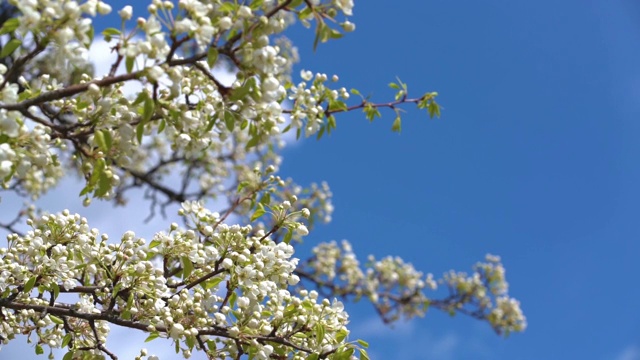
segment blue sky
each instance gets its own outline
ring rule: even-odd
[[[503,339],[494,334],[488,325],[472,319],[429,312],[425,318],[387,328],[376,319],[373,309],[364,303],[351,307],[353,335],[371,342],[371,354],[379,359],[591,359],[640,360],[640,311],[637,307],[640,243],[640,159],[640,5],[633,1],[475,1],[356,1],[353,20],[358,29],[341,40],[324,44],[312,52],[313,34],[298,27],[288,33],[302,54],[300,68],[340,75],[340,86],[354,87],[382,102],[393,96],[385,85],[399,76],[416,95],[435,90],[443,107],[442,118],[434,121],[412,107],[404,116],[402,134],[391,133],[392,112],[370,124],[359,111],[339,117],[337,131],[319,141],[310,139],[285,150],[282,174],[304,184],[325,180],[332,186],[335,209],[332,224],[315,228],[302,250],[320,241],[349,239],[360,256],[397,254],[424,271],[438,275],[450,269],[467,270],[487,253],[502,255],[512,295],[520,300],[530,325],[526,332]],[[98,218],[92,225],[116,234],[136,225],[133,216],[113,227],[113,213],[100,217],[93,207],[89,210]],[[166,227],[160,221],[155,231]]]
[[[308,33],[293,33],[306,69],[339,74],[342,83],[382,101],[391,96],[385,85],[398,76],[416,93],[437,90],[444,109],[441,119],[433,121],[414,109],[405,114],[401,135],[389,132],[394,113],[370,125],[359,112],[340,117],[337,132],[319,142],[309,140],[286,153],[283,171],[301,183],[327,179],[334,193],[335,214],[333,223],[314,232],[308,242],[345,238],[351,240],[357,253],[398,254],[422,270],[439,274],[450,268],[465,270],[488,252],[503,256],[512,295],[520,299],[530,325],[526,332],[503,339],[495,336],[487,325],[469,319],[430,312],[426,318],[400,325],[396,335],[373,322],[374,312],[366,306],[357,306],[354,315],[355,330],[360,326],[379,358],[432,359],[640,359],[640,311],[637,306],[640,244],[640,187],[640,5],[633,1],[457,1],[357,1],[353,17],[358,29],[341,40],[323,45],[313,54]]]

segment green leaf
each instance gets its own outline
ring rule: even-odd
[[[37,275],[35,275],[30,278],[29,278],[24,287],[23,291],[27,294],[32,290],[37,280]]]
[[[211,117],[210,118],[207,127],[205,131],[206,132],[208,132],[212,130],[217,120],[217,118],[213,116]]]
[[[323,325],[322,327],[322,324],[318,322],[317,324],[316,322],[315,330],[316,344],[321,345],[325,335],[325,329]]]
[[[212,289],[220,283],[221,283],[223,279],[219,277],[215,277],[203,283],[202,282],[202,287],[206,290]]]
[[[271,196],[269,192],[266,192],[262,197],[259,202],[261,204],[266,205],[270,204],[271,200]]]
[[[190,350],[194,350],[193,349],[195,345],[196,341],[194,336],[188,336],[185,338],[185,342],[187,346]]]
[[[398,115],[398,117],[396,117],[392,125],[392,131],[397,132],[401,132],[401,119]]]
[[[112,28],[107,28],[101,32],[105,36],[109,36],[120,35],[121,33],[121,31],[115,28],[110,27]]]
[[[51,290],[53,297],[54,300],[58,298],[60,291],[59,285],[57,283],[53,283],[51,286]]]
[[[260,204],[259,202],[258,207],[251,217],[251,221],[254,221],[266,213],[266,212],[262,204]]]
[[[348,348],[346,349],[342,348],[345,350],[340,351],[340,350],[336,352],[333,358],[335,360],[349,360],[354,352],[355,351],[354,348]]]
[[[147,97],[144,102],[142,118],[142,122],[147,123],[152,117],[154,113],[155,108],[155,104],[154,100],[150,97]]]
[[[151,249],[160,245],[161,243],[161,241],[159,240],[152,240],[149,245],[149,249]]]
[[[144,342],[149,342],[159,337],[159,333],[155,332],[153,333],[152,333],[146,338]]]
[[[162,133],[166,126],[166,122],[165,119],[162,119],[159,124],[157,129],[157,133],[159,134]]]
[[[232,292],[229,298],[229,304],[231,308],[235,307],[236,302],[237,298],[237,294],[234,290],[234,292]]]
[[[102,197],[106,195],[107,193],[111,188],[111,179],[107,176],[105,172],[101,172],[99,179],[98,185],[98,189],[95,191],[94,195],[97,197]]]
[[[438,104],[434,101],[433,102],[432,100],[428,106],[428,111],[431,118],[432,118],[435,116],[440,117],[440,108]]]
[[[260,138],[260,136],[254,136],[248,141],[245,147],[245,150],[249,150],[249,149],[258,145]]]
[[[365,341],[361,339],[358,339],[357,342],[359,344],[363,347],[366,348],[370,347],[369,346],[368,342]]]
[[[84,187],[79,194],[79,196],[81,196],[85,195],[89,193],[93,190],[93,187],[90,185],[88,185]]]
[[[317,48],[317,46],[325,30],[326,26],[322,18],[318,18],[318,24],[316,28],[316,32],[313,45],[313,51],[315,52]]]
[[[108,151],[108,149],[104,135],[102,131],[96,131],[94,135],[94,139],[99,148],[104,151]]]
[[[366,117],[370,122],[374,120],[376,116],[377,117],[381,117],[381,115],[378,109],[372,105],[370,104],[366,104],[363,109],[365,113]]]
[[[288,230],[283,240],[284,243],[289,244],[291,241],[293,236],[293,232],[292,230]]]
[[[0,28],[0,35],[12,32],[18,28],[20,24],[20,22],[18,18],[12,18],[10,19],[9,19],[3,23],[2,28]]]
[[[207,56],[207,63],[211,69],[213,68],[217,60],[218,56],[218,52],[217,48],[212,46],[208,51]]]
[[[349,333],[349,331],[345,329],[342,329],[337,332],[336,337],[335,337],[337,342],[340,343],[346,338]]]
[[[245,187],[249,185],[250,184],[246,181],[243,181],[238,184],[237,192],[240,193]]]
[[[226,13],[233,12],[236,8],[238,6],[230,2],[223,2],[219,8],[218,10]]]
[[[14,38],[7,42],[0,52],[0,58],[3,58],[8,56],[12,54],[22,43],[22,41]]]
[[[145,91],[141,91],[137,96],[133,103],[132,104],[133,106],[141,104],[145,99],[149,97],[149,94]]]
[[[249,6],[253,11],[257,10],[261,7],[264,2],[264,0],[253,0]],[[291,3],[290,5],[289,3],[289,7],[292,7]]]
[[[49,315],[50,320],[56,324],[59,325],[63,325],[64,323],[64,321],[60,318],[56,316],[52,315]]]
[[[127,73],[131,73],[132,72],[135,60],[135,58],[133,57],[127,57],[125,60],[125,65]]]
[[[329,38],[334,39],[339,39],[343,37],[345,35],[338,30],[334,29],[330,29],[329,33],[328,31]]]
[[[317,360],[319,359],[319,355],[316,353],[311,353],[313,354],[309,354],[306,358],[306,360]]]
[[[76,351],[70,351],[68,352],[64,355],[62,360],[73,360],[75,352]]]
[[[217,346],[218,346],[216,341],[212,340],[208,340],[207,342],[207,346],[209,350],[209,351],[214,352],[217,350]]]
[[[370,359],[366,350],[364,349],[360,349],[360,359],[363,360],[370,360]]]
[[[35,351],[36,355],[40,355],[44,353],[44,350],[40,344],[37,344],[35,347]]]
[[[224,116],[225,125],[230,132],[233,131],[233,130],[235,126],[235,116],[233,112],[229,111],[225,111]]]
[[[90,25],[89,30],[87,33],[88,37],[89,38],[87,43],[84,44],[87,49],[91,47],[90,46],[94,39],[95,34],[95,30],[93,26],[94,25]]]
[[[67,333],[63,338],[61,345],[62,348],[67,347],[69,343],[70,343],[72,339],[72,335],[71,333]]]
[[[193,264],[189,258],[185,256],[184,255],[181,259],[183,270],[182,279],[186,279],[190,276],[194,269]]]
[[[335,129],[337,126],[336,120],[334,116],[329,116],[327,120],[328,133],[329,132],[330,134],[331,129]]]
[[[144,132],[144,122],[141,122],[137,125],[136,130],[136,137],[139,145],[141,145]]]
[[[336,111],[347,111],[348,109],[347,105],[342,101],[338,100],[331,100],[329,103],[329,111],[335,112]]]
[[[235,89],[234,89],[229,98],[231,101],[235,101],[244,99],[249,92],[251,91],[253,87],[251,82],[247,81],[244,85]]]

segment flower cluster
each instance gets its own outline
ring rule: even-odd
[[[370,256],[364,270],[361,267],[348,241],[342,241],[341,246],[333,241],[320,244],[313,249],[314,256],[305,263],[298,272],[301,276],[329,294],[358,299],[365,297],[371,301],[385,322],[393,322],[401,317],[410,318],[424,315],[429,307],[435,307],[452,313],[459,312],[489,321],[498,334],[522,331],[526,328],[526,320],[520,308],[518,301],[508,296],[508,286],[505,279],[505,271],[498,256],[487,255],[486,262],[475,264],[474,273],[470,276],[463,272],[448,272],[437,282],[431,274],[425,275],[398,257],[386,257],[380,260]],[[427,290],[434,291],[438,289],[438,283],[445,284],[449,291],[449,295],[443,299],[426,295]]]
[[[37,216],[33,206],[10,222],[0,222],[8,233],[8,246],[0,251],[0,344],[24,334],[37,338],[36,353],[41,354],[45,347],[68,349],[68,358],[115,357],[107,348],[109,330],[112,324],[150,333],[149,339],[168,338],[185,357],[202,350],[211,358],[350,358],[356,354],[367,360],[366,342],[349,342],[348,315],[335,296],[370,300],[385,321],[424,315],[428,307],[460,312],[489,321],[499,332],[521,331],[527,325],[517,302],[508,297],[503,267],[496,257],[475,266],[473,275],[451,272],[440,281],[451,293],[441,301],[424,293],[436,289],[436,281],[397,257],[372,258],[362,267],[348,242],[318,244],[308,262],[296,259],[294,247],[307,236],[317,222],[330,222],[333,213],[332,194],[326,183],[301,186],[278,175],[285,133],[322,136],[337,128],[337,114],[361,109],[371,121],[385,108],[398,114],[391,129],[400,131],[400,107],[412,103],[432,116],[440,115],[434,92],[410,99],[405,83],[391,83],[396,95],[392,102],[374,103],[354,90],[334,86],[339,77],[303,70],[297,83],[292,80],[294,64],[299,60],[295,46],[281,34],[297,21],[315,29],[315,46],[353,31],[353,0],[268,0],[237,2],[214,0],[149,1],[145,16],[134,19],[134,7],[129,4],[117,10],[121,24],[100,31],[112,50],[110,72],[96,76],[86,54],[96,36],[91,18],[111,13],[112,7],[102,0],[9,0],[17,11],[0,25],[3,42],[0,64],[0,181],[4,189],[34,199],[58,185],[63,176],[80,175],[84,187],[78,191],[86,207],[96,198],[127,204],[126,192],[141,187],[152,205],[152,216],[156,209],[179,204],[183,226],[173,223],[147,241],[129,230],[116,240],[89,227],[87,220],[68,211]],[[206,200],[216,200],[217,212],[205,208]],[[158,359],[143,349],[138,358]],[[19,220],[26,217],[26,231],[19,232]],[[223,81],[225,68],[232,78]]]
[[[275,351],[280,354],[302,349],[306,353],[331,354],[353,347],[346,341],[348,317],[341,302],[320,298],[315,291],[290,292],[288,288],[299,283],[299,277],[293,273],[299,260],[292,257],[295,249],[285,242],[276,243],[263,231],[253,231],[251,226],[226,225],[220,222],[220,215],[204,208],[199,202],[184,203],[180,213],[192,225],[187,229],[174,224],[165,232],[157,233],[148,245],[131,231],[126,232],[118,243],[108,242],[108,236],[90,228],[86,220],[78,215],[65,212],[28,220],[32,229],[23,236],[13,234],[9,238],[9,247],[0,249],[0,285],[3,325],[0,329],[0,339],[6,341],[21,333],[33,333],[39,337],[38,344],[45,344],[53,348],[68,346],[74,352],[99,352],[106,341],[110,323],[142,329],[151,333],[152,338],[165,336],[177,342],[186,357],[199,344],[217,357],[233,356],[244,353],[254,353],[257,358],[266,359]],[[78,294],[76,303],[64,302],[65,294]]]

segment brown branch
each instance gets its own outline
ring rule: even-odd
[[[13,104],[0,104],[0,109],[15,110],[28,109],[28,107],[39,104],[72,96],[82,92],[85,92],[91,84],[95,84],[101,87],[109,86],[121,82],[123,82],[135,79],[142,75],[142,71],[139,71],[115,76],[82,84],[76,84],[60,89],[47,92],[34,98]]]
[[[13,64],[9,70],[4,76],[4,80],[0,85],[0,89],[3,89],[6,85],[16,74],[27,62],[31,60],[47,48],[40,43],[36,41],[36,47],[29,53],[17,59]]]

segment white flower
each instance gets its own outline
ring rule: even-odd
[[[342,10],[345,15],[350,16],[352,15],[352,10],[354,6],[354,4],[353,0],[334,0],[336,6],[341,10]]]
[[[313,77],[313,73],[311,71],[305,70],[301,70],[300,75],[302,79],[306,81],[310,81],[312,78]]]
[[[123,20],[130,20],[132,17],[133,11],[132,6],[128,5],[126,6],[124,6],[118,13]]]
[[[223,30],[228,30],[232,25],[233,24],[231,18],[227,16],[225,16],[218,19],[218,27],[222,29]]]
[[[97,6],[97,9],[98,13],[102,15],[106,15],[110,13],[112,9],[111,6],[103,2],[99,2]]]
[[[170,337],[176,340],[180,338],[180,337],[184,332],[184,328],[181,324],[177,323],[174,323],[171,328],[169,333]]]
[[[147,77],[154,82],[159,80],[165,73],[163,69],[159,66],[158,67],[157,65],[152,67],[147,70]]]
[[[352,32],[354,31],[356,27],[355,24],[349,21],[346,21],[341,24],[341,26],[345,32]]]
[[[11,173],[12,165],[13,165],[11,161],[5,160],[1,161],[0,162],[0,181],[4,179],[5,177]]]
[[[241,5],[238,11],[238,16],[244,18],[248,18],[252,16],[252,10],[248,6],[242,6]]]
[[[309,234],[309,232],[307,228],[304,224],[299,224],[299,225],[296,229],[296,233],[302,236],[305,236]]]

